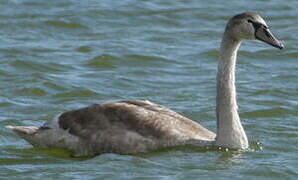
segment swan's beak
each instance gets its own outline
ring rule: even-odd
[[[255,35],[257,39],[267,43],[277,48],[282,49],[284,48],[284,46],[279,40],[275,38],[268,28],[265,26],[261,26],[256,30]]]

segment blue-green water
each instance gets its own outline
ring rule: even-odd
[[[232,0],[228,1],[203,0],[165,1],[161,0],[149,1],[134,1],[130,0],[116,1],[86,0],[82,1],[66,0],[41,1],[36,0],[1,0],[0,5],[0,115],[0,178],[15,179],[51,179],[55,178],[68,179],[210,179],[298,179],[298,53],[297,49],[298,31],[298,0],[247,1]],[[108,100],[145,99],[167,106],[215,131],[215,80],[217,67],[218,49],[226,21],[233,15],[245,11],[259,12],[267,22],[274,34],[285,43],[286,48],[281,51],[259,42],[244,42],[238,55],[237,76],[237,84],[239,111],[252,148],[246,152],[209,151],[190,147],[169,149],[145,154],[131,155],[106,154],[89,159],[71,159],[62,150],[46,150],[36,149],[4,127],[4,125],[39,125],[61,112]]]

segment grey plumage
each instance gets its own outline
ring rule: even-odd
[[[132,100],[131,101],[107,102],[100,104],[96,104],[83,108],[62,113],[58,118],[46,123],[42,128],[36,129],[36,132],[30,133],[30,137],[24,137],[28,141],[32,144],[41,147],[58,147],[67,149],[74,152],[76,156],[95,155],[108,152],[113,153],[133,153],[150,151],[165,147],[189,144],[208,145],[212,145],[215,137],[215,134],[193,121],[163,106],[148,101]],[[19,132],[19,129],[14,130],[23,137],[27,133]],[[67,138],[75,138],[77,140],[68,142]],[[57,130],[57,126],[57,122],[60,130]],[[47,136],[48,141],[43,140]],[[55,130],[56,135],[52,134]]]

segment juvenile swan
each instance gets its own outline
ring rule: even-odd
[[[73,152],[75,156],[92,156],[104,153],[130,153],[145,152],[165,147],[191,144],[199,146],[216,146],[237,149],[243,149],[248,148],[249,144],[238,114],[237,109],[235,82],[235,68],[237,52],[242,40],[260,40],[282,50],[283,44],[276,39],[269,30],[265,22],[258,14],[249,12],[236,15],[230,19],[226,26],[220,48],[220,55],[218,68],[217,81],[216,115],[217,117],[217,134],[214,133],[195,122],[163,106],[148,101],[136,100],[132,100],[116,102],[105,102],[101,104],[96,104],[83,108],[66,112],[47,122],[42,127],[28,126],[5,126],[11,129],[34,146],[44,148],[53,147],[64,148]]]

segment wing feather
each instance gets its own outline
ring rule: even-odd
[[[96,104],[83,108],[63,113],[59,118],[59,124],[61,128],[68,130],[72,134],[86,139],[96,132],[105,131],[108,129],[116,129],[115,133],[122,130],[128,130],[133,131],[145,137],[164,138],[177,138],[177,136],[195,136],[201,133],[211,139],[214,138],[214,133],[211,132],[197,123],[165,107],[148,101],[138,100],[127,100],[129,101],[111,102],[107,102],[100,104]]]

